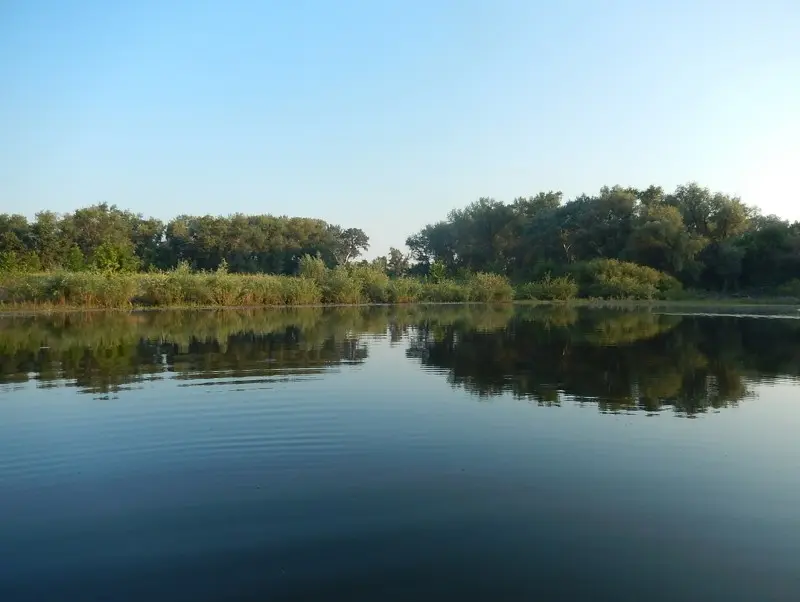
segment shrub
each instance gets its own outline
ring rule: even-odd
[[[322,300],[322,290],[319,284],[315,280],[304,277],[279,276],[282,286],[284,303],[288,305],[312,305],[319,304]]]
[[[325,280],[329,270],[321,257],[304,254],[299,261],[299,275],[306,278],[316,281],[318,284],[322,284]]]
[[[437,284],[446,282],[447,269],[444,263],[440,261],[436,261],[430,265],[428,276],[431,281]]]
[[[359,281],[348,273],[347,269],[342,266],[338,266],[332,270],[328,270],[322,287],[323,297],[323,302],[335,304],[356,304],[361,302],[361,285]]]
[[[51,280],[49,295],[51,299],[63,300],[66,304],[88,307],[117,308],[130,306],[138,291],[138,276],[129,274],[88,272],[62,274]]]
[[[422,296],[423,285],[418,279],[407,277],[401,277],[390,281],[387,289],[388,297],[388,301],[392,303],[412,303],[419,300]]]
[[[565,301],[570,300],[576,297],[579,291],[578,285],[571,276],[553,277],[548,273],[541,280],[525,284],[520,287],[518,293],[519,298],[528,299],[556,301]]]
[[[35,252],[17,252],[8,250],[0,252],[0,273],[19,272],[25,272],[27,273],[40,271],[42,267],[39,257]]]
[[[244,278],[238,275],[230,274],[223,270],[206,276],[207,281],[209,302],[213,305],[228,306],[240,305],[244,287]]]
[[[0,302],[7,303],[20,303],[45,302],[53,300],[50,289],[51,285],[49,276],[43,275],[16,273],[4,274],[0,283]]]
[[[510,283],[506,277],[501,275],[488,273],[477,273],[468,280],[467,285],[469,289],[468,296],[469,300],[480,302],[507,302],[512,300],[514,292]]]
[[[578,275],[581,291],[585,296],[618,299],[644,299],[662,298],[681,291],[681,285],[675,278],[652,268],[629,262],[610,259],[601,259],[578,265],[575,269]]]
[[[378,269],[367,266],[359,266],[352,270],[351,276],[357,280],[360,286],[361,298],[374,303],[385,303],[389,301],[389,278],[386,273]]]
[[[266,275],[255,275],[244,277],[240,300],[243,305],[283,305],[286,299],[284,283],[280,276]]]
[[[152,306],[170,306],[179,305],[185,302],[185,296],[184,289],[181,285],[181,281],[171,273],[156,273],[143,276],[140,281],[140,301],[144,304]]]
[[[465,302],[470,300],[468,286],[460,284],[452,280],[445,279],[437,282],[426,282],[423,287],[421,296],[422,300],[433,302]]]

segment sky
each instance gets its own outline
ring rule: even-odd
[[[180,214],[264,213],[316,217],[348,227],[360,227],[371,237],[371,257],[403,244],[408,235],[483,196],[508,201],[545,190],[561,190],[568,198],[609,185],[674,187],[691,180],[759,206],[764,213],[800,220],[800,194],[794,177],[800,174],[800,3],[796,0],[553,0],[345,0],[239,1],[138,0],[134,2],[51,0],[0,0],[0,211],[34,215],[39,209],[65,212],[102,201],[165,220]]]

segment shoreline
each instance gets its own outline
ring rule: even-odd
[[[691,310],[726,309],[774,311],[787,312],[793,310],[800,313],[800,300],[784,299],[742,299],[738,298],[716,299],[699,298],[695,299],[667,300],[577,299],[566,301],[528,300],[518,300],[503,302],[431,302],[424,301],[404,303],[360,303],[356,304],[334,303],[301,304],[291,305],[180,305],[158,306],[136,305],[109,308],[88,306],[55,304],[45,306],[33,304],[26,304],[14,307],[6,307],[0,304],[0,318],[55,315],[78,313],[138,313],[180,311],[234,311],[312,309],[329,309],[387,307],[466,306],[464,307],[520,306],[542,306],[629,310],[646,308],[655,309],[676,309]]]

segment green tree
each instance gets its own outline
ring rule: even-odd
[[[680,274],[693,263],[697,255],[707,243],[706,239],[687,230],[680,212],[676,207],[658,203],[643,205],[640,215],[636,219],[628,241],[625,256],[634,261],[676,275]]]
[[[409,260],[398,248],[390,247],[389,255],[386,259],[386,271],[390,277],[397,278],[407,275],[409,271]]]
[[[340,226],[332,226],[330,229],[333,239],[333,246],[331,250],[335,260],[338,265],[342,265],[346,264],[351,260],[357,257],[369,248],[369,238],[361,229],[355,228],[342,229]]]

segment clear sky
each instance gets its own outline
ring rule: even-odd
[[[483,195],[503,200],[552,188],[570,197],[608,184],[673,186],[692,180],[761,206],[764,212],[800,220],[800,189],[793,177],[800,174],[800,0],[550,0],[432,0],[138,1],[0,0],[0,212],[66,211],[102,201],[165,219],[181,214],[267,213],[311,216],[363,229],[372,237],[372,255],[403,244],[406,235]]]

